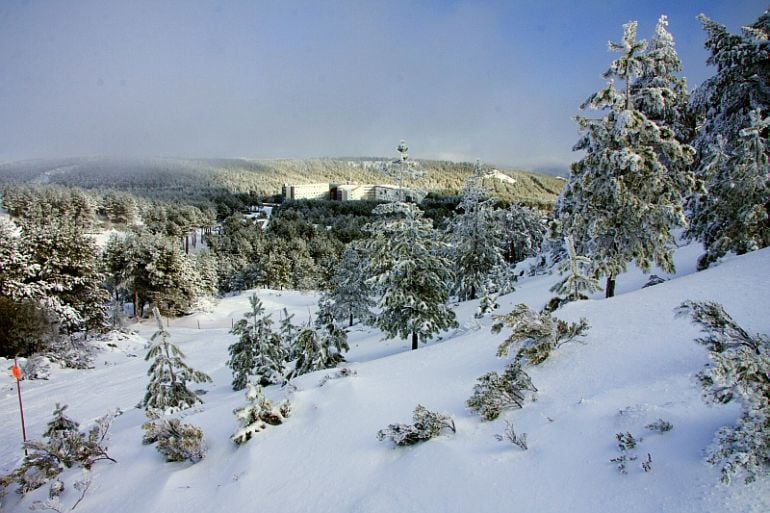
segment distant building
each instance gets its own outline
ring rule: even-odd
[[[311,184],[295,185],[283,184],[282,193],[284,200],[315,199],[330,199],[330,184],[326,183],[322,184]]]
[[[389,185],[353,184],[331,184],[314,184],[296,185],[284,184],[282,190],[283,200],[316,199],[329,199],[337,201],[372,200],[387,202],[395,201],[420,202],[424,198],[424,194],[410,189]]]

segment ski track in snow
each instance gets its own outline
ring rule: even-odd
[[[91,471],[92,485],[76,510],[81,513],[264,511],[294,513],[527,511],[540,512],[770,512],[770,477],[764,477],[748,487],[737,481],[729,488],[720,484],[718,468],[705,463],[705,450],[719,427],[736,422],[739,406],[706,406],[693,376],[708,362],[705,349],[694,342],[700,331],[687,318],[675,318],[673,309],[686,299],[719,301],[748,332],[770,333],[766,276],[770,273],[770,249],[730,258],[710,270],[694,274],[694,262],[701,248],[686,245],[677,252],[679,275],[662,284],[640,290],[648,277],[634,268],[618,279],[618,297],[569,303],[554,315],[572,322],[584,315],[591,326],[586,338],[563,345],[543,365],[527,369],[540,393],[521,410],[507,411],[497,421],[483,422],[464,407],[478,377],[491,370],[500,371],[510,359],[496,359],[495,350],[508,333],[490,334],[490,319],[472,320],[478,302],[461,303],[455,308],[461,328],[411,352],[408,341],[383,339],[378,331],[357,325],[350,330],[348,364],[358,375],[318,383],[334,370],[311,373],[294,380],[295,391],[273,385],[265,390],[269,400],[291,399],[293,411],[286,423],[258,433],[250,442],[238,448],[228,439],[237,426],[231,410],[245,403],[243,391],[232,392],[227,348],[236,338],[227,331],[249,309],[249,293],[223,298],[212,310],[169,322],[172,339],[187,354],[187,363],[210,374],[215,383],[189,386],[206,391],[203,405],[182,413],[183,420],[203,428],[209,454],[200,464],[166,463],[153,447],[141,445],[143,412],[135,407],[144,395],[148,366],[140,343],[156,330],[152,320],[134,326],[141,338],[117,341],[118,348],[97,353],[95,369],[83,371],[54,369],[48,381],[22,382],[29,437],[40,438],[56,402],[69,404],[68,413],[84,427],[114,407],[124,410],[110,429],[108,451],[119,463],[98,462]],[[417,403],[453,416],[458,431],[413,447],[399,448],[376,440],[376,432],[391,423],[408,422]],[[15,385],[6,371],[1,387],[0,472],[8,472],[21,461],[20,430]],[[277,326],[284,305],[303,324],[316,309],[317,293],[257,290]],[[538,310],[552,295],[547,289],[558,280],[557,274],[522,278],[515,292],[499,299],[502,314],[521,301]],[[614,434],[627,431],[642,440],[627,475],[621,475],[609,460],[619,455]],[[33,501],[47,497],[46,486],[22,498],[12,493],[3,499],[2,511],[26,512]],[[529,451],[493,438],[505,429],[504,419],[511,421],[518,433],[528,433]],[[61,477],[67,484],[62,506],[69,509],[79,495],[72,487],[81,471],[68,469]],[[674,430],[662,435],[643,428],[660,417],[673,423]],[[649,452],[653,470],[646,474],[639,465]]]

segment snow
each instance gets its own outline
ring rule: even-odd
[[[408,340],[385,340],[378,331],[356,325],[349,333],[348,365],[356,375],[319,382],[334,369],[307,374],[293,381],[293,387],[267,386],[265,396],[276,404],[288,396],[293,412],[283,425],[269,427],[240,448],[229,440],[238,426],[233,410],[246,404],[244,392],[232,392],[227,348],[236,338],[227,331],[249,308],[248,293],[221,299],[210,311],[170,321],[171,339],[186,353],[189,366],[210,374],[214,383],[202,385],[204,405],[182,413],[183,421],[203,428],[209,455],[199,463],[167,463],[153,447],[141,445],[143,411],[135,408],[147,385],[144,343],[156,329],[150,321],[135,325],[137,336],[114,336],[103,344],[94,369],[83,371],[53,369],[49,381],[22,381],[28,435],[40,438],[56,402],[69,404],[68,414],[84,426],[113,408],[124,410],[111,427],[107,451],[118,463],[98,462],[91,471],[92,484],[76,511],[82,513],[225,511],[315,512],[565,512],[770,512],[770,476],[745,487],[738,479],[731,487],[719,484],[719,469],[705,462],[705,451],[719,427],[737,421],[738,406],[706,406],[693,376],[708,362],[705,349],[694,342],[699,329],[685,318],[675,318],[673,309],[686,299],[720,301],[732,317],[750,332],[770,333],[766,277],[770,272],[770,248],[727,260],[706,271],[694,273],[694,260],[703,248],[687,246],[677,251],[678,274],[662,284],[640,290],[647,277],[635,269],[618,278],[618,296],[571,303],[553,314],[570,322],[585,316],[591,326],[586,338],[560,346],[542,366],[526,368],[539,392],[535,401],[486,423],[464,407],[478,377],[489,371],[501,371],[509,360],[495,358],[496,348],[508,333],[490,334],[490,319],[473,320],[478,301],[459,304],[455,309],[461,327],[411,352]],[[416,404],[453,416],[458,432],[402,449],[376,439],[376,432],[391,423],[409,423]],[[0,414],[0,473],[7,473],[21,461],[17,396],[7,361],[1,361]],[[302,323],[315,309],[317,294],[256,290],[275,322],[284,306]],[[502,314],[521,302],[539,310],[551,296],[548,290],[560,277],[547,275],[522,279],[515,292],[499,299]],[[609,460],[619,455],[614,434],[627,431],[642,439],[625,476]],[[47,485],[23,498],[11,493],[3,501],[2,511],[26,512],[33,501],[47,498]],[[505,430],[505,419],[528,436],[528,451],[493,438]],[[67,512],[79,495],[72,487],[81,471],[69,470],[61,476],[67,485],[61,502]],[[661,418],[674,424],[671,432],[657,433],[643,427]],[[652,472],[643,472],[640,461],[651,454]]]

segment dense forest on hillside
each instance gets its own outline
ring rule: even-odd
[[[263,160],[229,159],[196,160],[182,159],[117,159],[94,157],[88,158],[17,162],[0,164],[0,183],[13,184],[56,184],[89,189],[113,189],[152,199],[183,200],[188,202],[232,194],[245,194],[267,198],[280,196],[282,184],[335,183],[386,184],[382,171],[390,162],[386,159],[365,158],[353,159],[285,159]],[[501,170],[510,180],[487,179],[495,197],[507,203],[517,202],[545,210],[553,205],[564,184],[562,179],[517,170]],[[457,195],[465,180],[473,173],[474,164],[443,161],[419,160],[415,163],[426,173],[420,187],[445,195]]]

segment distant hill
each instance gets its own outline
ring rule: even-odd
[[[0,165],[0,183],[57,184],[92,189],[112,189],[125,191],[140,196],[159,198],[210,196],[218,191],[236,193],[253,193],[265,196],[279,194],[284,183],[299,184],[332,182],[337,183],[366,183],[375,184],[392,182],[381,171],[389,159],[367,158],[271,159],[267,160],[232,159],[117,159],[101,157],[13,162]],[[518,202],[541,208],[549,208],[554,203],[564,184],[563,180],[549,176],[518,170],[492,170],[484,182],[500,200]],[[419,185],[431,191],[447,194],[458,194],[465,179],[473,173],[474,164],[427,160],[416,160],[418,166],[426,173]]]

